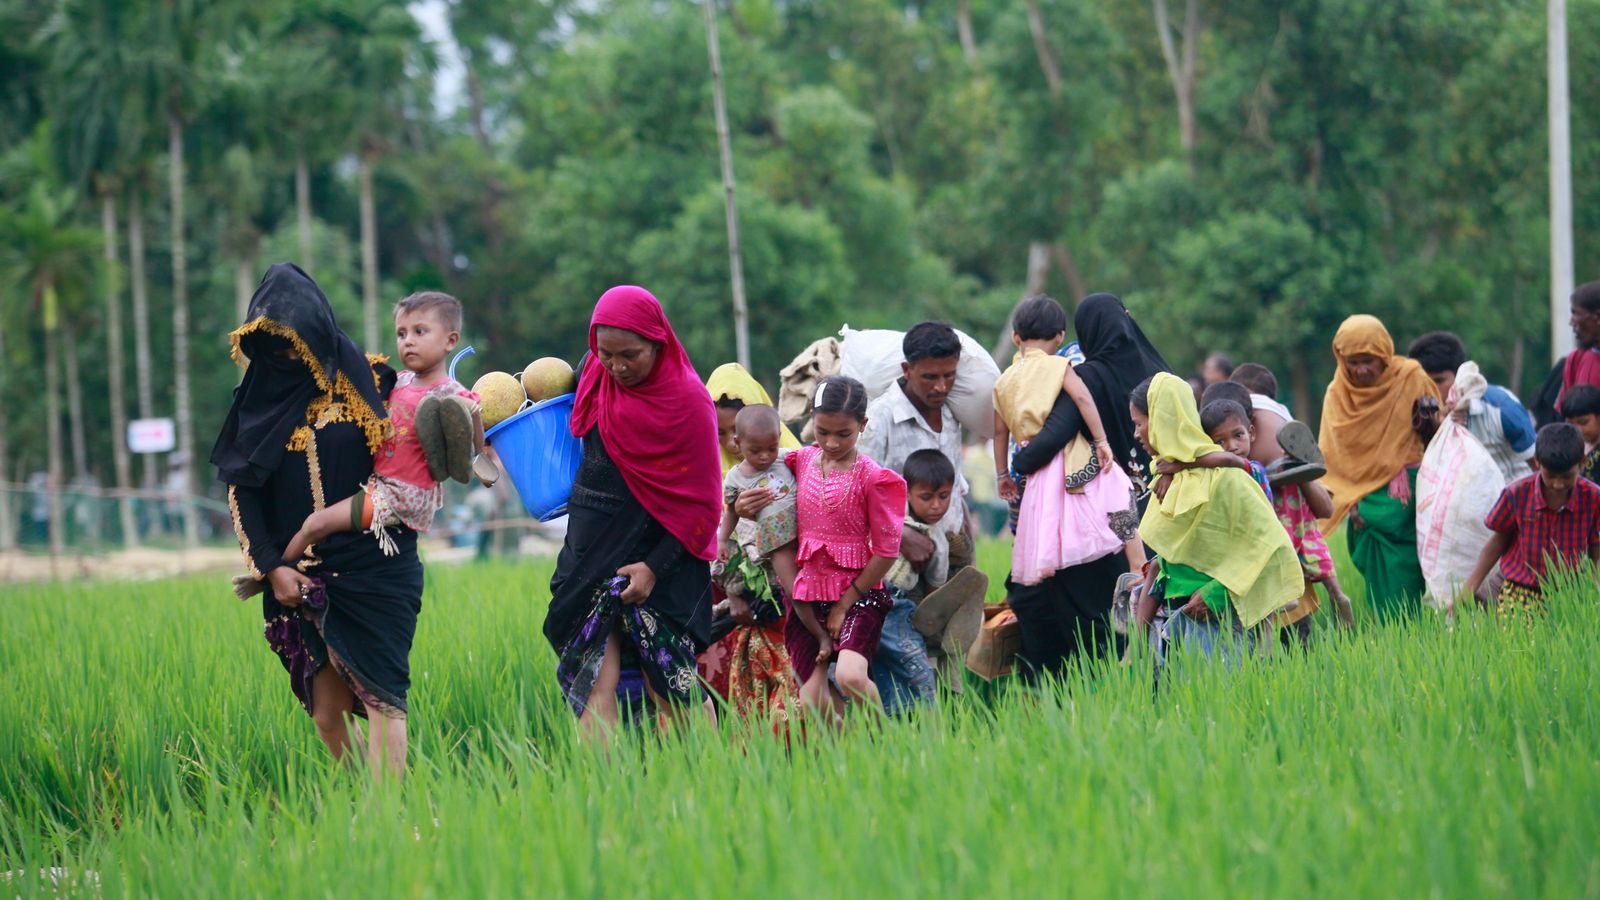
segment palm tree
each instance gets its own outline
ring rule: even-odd
[[[213,41],[236,11],[232,4],[210,3],[203,0],[152,0],[133,39],[138,41],[151,68],[167,130],[168,180],[172,282],[173,372],[178,453],[184,464],[184,539],[189,546],[198,544],[198,520],[193,501],[196,465],[192,395],[189,358],[189,307],[185,209],[185,130],[189,121],[204,104],[202,93],[206,83],[198,74],[207,69],[217,48]]]
[[[48,456],[49,543],[54,573],[55,559],[65,550],[60,491],[63,479],[59,348],[63,290],[72,298],[78,297],[97,268],[96,255],[99,236],[94,230],[71,225],[69,216],[76,199],[74,191],[55,187],[47,171],[40,171],[21,202],[0,207],[0,244],[10,248],[14,258],[12,269],[15,278],[27,288],[42,325],[45,354],[46,425]]]
[[[119,489],[133,487],[127,440],[127,421],[117,224],[117,199],[123,184],[146,147],[150,104],[144,90],[149,72],[122,36],[132,18],[128,5],[117,0],[73,0],[62,3],[39,36],[50,48],[51,71],[46,106],[59,125],[55,130],[58,160],[73,186],[92,189],[99,199],[105,273],[103,281],[107,352],[106,360],[115,482]],[[126,545],[136,547],[138,540],[132,497],[124,495],[119,503],[120,524]],[[81,437],[81,409],[73,426],[75,439]],[[76,372],[76,356],[68,353],[69,374]]]
[[[433,56],[422,39],[420,27],[402,0],[338,0],[328,3],[319,14],[329,36],[341,50],[339,80],[359,102],[351,108],[350,133],[358,164],[363,313],[365,347],[378,347],[378,281],[373,166],[389,149],[395,123],[405,117],[410,101],[408,68],[427,73],[433,69]]]
[[[251,96],[270,99],[270,108],[263,102],[254,121],[270,121],[271,125],[255,144],[257,150],[269,147],[294,159],[294,193],[299,255],[297,264],[312,273],[315,260],[312,232],[313,208],[311,190],[311,167],[322,160],[329,144],[328,133],[350,117],[346,110],[354,98],[351,92],[328,89],[336,81],[335,57],[340,49],[313,8],[306,9],[297,5],[289,13],[266,23],[259,38],[247,38],[239,49],[243,61],[237,73]]]

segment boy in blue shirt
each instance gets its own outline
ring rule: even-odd
[[[1490,385],[1482,398],[1473,401],[1463,409],[1448,411],[1489,451],[1508,484],[1527,475],[1535,468],[1534,460],[1536,431],[1531,415],[1515,395],[1503,387]],[[1468,359],[1464,346],[1456,334],[1441,331],[1423,335],[1411,344],[1406,355],[1416,360],[1438,387],[1441,397],[1447,399],[1455,382],[1457,371]]]

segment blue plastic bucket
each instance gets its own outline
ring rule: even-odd
[[[569,393],[525,408],[485,432],[485,440],[494,447],[503,466],[529,515],[541,521],[547,521],[565,515],[582,454],[581,441],[570,433],[570,420],[575,394]]]

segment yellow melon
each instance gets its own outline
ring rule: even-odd
[[[486,430],[515,414],[527,398],[516,377],[508,373],[496,371],[484,374],[474,384],[472,390],[480,396],[482,423]]]
[[[566,361],[555,357],[544,357],[531,362],[522,373],[521,383],[529,399],[537,403],[572,392],[576,389],[576,377],[573,369]]]

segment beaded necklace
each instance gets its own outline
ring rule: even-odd
[[[858,491],[859,481],[859,473],[862,468],[859,453],[848,469],[836,472],[828,472],[822,468],[823,454],[819,452],[815,457],[815,464],[823,482],[820,489],[820,497],[825,507],[831,511],[837,511],[849,503]],[[842,475],[849,479],[845,486],[843,493],[836,501],[830,498],[830,489],[834,483],[834,475]]]

